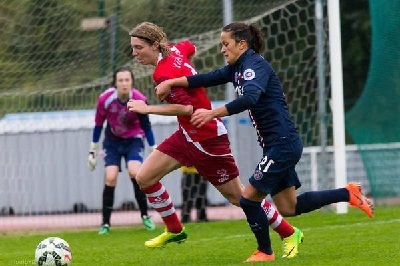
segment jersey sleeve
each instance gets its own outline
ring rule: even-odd
[[[132,89],[132,94],[131,98],[137,100],[141,100],[146,102],[147,100],[146,96],[143,95],[140,91],[136,89]]]
[[[106,119],[106,111],[104,107],[104,104],[102,100],[102,97],[100,96],[97,102],[96,112],[95,113],[95,125],[98,126],[103,126],[103,124]]]
[[[175,87],[176,88],[172,88],[171,92],[166,99],[167,102],[171,104],[191,105],[192,105],[191,97],[188,94],[185,88]]]
[[[251,62],[248,64],[244,65],[243,76],[243,90],[245,94],[248,89],[255,90],[253,89],[257,88],[265,93],[265,88],[269,87],[268,86],[268,82],[270,81],[270,77],[273,70],[271,66],[267,62],[263,60],[255,60],[255,62]]]
[[[155,145],[155,140],[153,131],[151,125],[150,119],[148,114],[138,114],[138,116],[141,128],[142,128],[145,134],[145,136],[150,147]]]
[[[237,98],[225,105],[230,115],[239,113],[247,109],[254,107],[258,102],[262,92],[265,92],[265,89],[267,86],[269,78],[268,69],[264,63],[264,61],[251,60],[248,64],[244,65],[242,89],[241,95]]]
[[[233,74],[230,66],[225,66],[221,68],[214,70],[210,72],[201,74],[191,75],[186,76],[190,88],[203,87],[209,87],[229,83],[227,82],[232,82],[233,78]]]
[[[169,79],[174,78],[190,75],[193,67],[188,60],[176,57],[172,55],[160,61],[153,74],[154,81],[158,84],[164,81]],[[192,105],[191,96],[187,93],[186,88],[175,87],[171,89],[171,92],[165,100],[171,104]]]
[[[188,40],[184,40],[184,41],[179,42],[174,45],[180,52],[185,58],[189,59],[194,55],[196,51],[196,47],[193,43]]]

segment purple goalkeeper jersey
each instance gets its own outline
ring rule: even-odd
[[[95,119],[95,126],[102,126],[105,120],[107,120],[107,126],[105,132],[106,137],[110,137],[114,139],[124,138],[122,139],[137,137],[144,137],[145,133],[141,127],[139,118],[137,113],[129,112],[126,106],[126,104],[120,101],[117,96],[117,90],[114,88],[109,88],[98,97]],[[130,93],[130,99],[141,100],[145,101],[147,100],[145,96],[137,90],[133,88]]]

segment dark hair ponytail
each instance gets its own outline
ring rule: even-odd
[[[240,42],[238,41],[245,40],[248,44],[249,48],[254,50],[256,53],[260,53],[264,47],[265,40],[265,36],[257,26],[257,25],[253,23],[249,25],[245,23],[241,22],[234,22],[227,25],[222,28],[222,31],[227,32],[231,32],[232,38],[236,40],[234,41]]]
[[[256,24],[253,23],[248,26],[250,33],[251,38],[251,42],[249,42],[250,47],[257,53],[259,53],[263,50],[265,42],[265,37],[263,33],[261,31],[256,25]]]

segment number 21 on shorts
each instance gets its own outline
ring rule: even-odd
[[[265,156],[258,165],[258,169],[263,172],[264,172],[264,173],[268,171],[269,167],[273,164],[274,164],[274,161],[272,159],[268,159],[268,158],[269,157]]]

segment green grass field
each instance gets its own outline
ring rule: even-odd
[[[147,232],[142,227],[124,228],[114,228],[110,234],[105,236],[99,236],[95,230],[60,232],[21,233],[16,232],[4,234],[0,237],[0,265],[34,265],[34,252],[37,244],[43,239],[49,236],[58,236],[65,239],[70,245],[72,249],[72,265],[80,266],[133,265],[243,265],[243,261],[256,249],[255,239],[244,220],[192,223],[186,225],[190,236],[184,245],[172,243],[161,249],[150,249],[143,246],[144,241],[162,232],[160,225],[154,232]],[[277,259],[269,265],[369,265],[400,265],[400,206],[393,207],[376,207],[376,216],[373,220],[368,218],[361,212],[350,207],[349,214],[337,215],[329,210],[324,210],[288,219],[292,224],[302,229],[305,235],[305,241],[300,247],[300,254],[294,259],[282,259],[281,242],[276,233],[271,231],[273,246]]]

